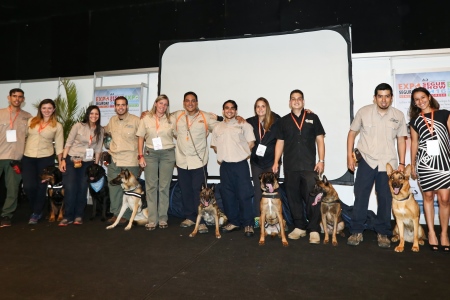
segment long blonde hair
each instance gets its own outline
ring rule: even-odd
[[[170,123],[170,103],[169,98],[164,94],[160,94],[155,100],[152,108],[149,112],[149,116],[151,117],[156,114],[156,105],[159,101],[163,100],[167,100],[168,101],[168,105],[167,109],[165,113],[165,115],[169,123]]]
[[[29,128],[31,129],[35,127],[40,124],[40,122],[44,120],[44,117],[41,111],[42,106],[45,104],[50,104],[52,105],[54,110],[52,114],[49,119],[49,124],[51,127],[55,127],[57,123],[56,111],[56,107],[55,102],[51,99],[44,99],[39,103],[38,112],[36,116],[37,117],[33,117],[30,123]]]
[[[263,101],[265,104],[266,108],[266,112],[264,118],[264,129],[265,131],[269,131],[275,120],[275,119],[271,111],[270,105],[267,99],[263,97],[259,97],[255,102],[254,107],[255,116],[258,117],[257,112],[256,114],[257,102],[259,101]]]

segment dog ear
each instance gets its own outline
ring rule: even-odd
[[[212,184],[211,187],[211,191],[213,191],[214,193],[215,189],[215,184]]]
[[[410,177],[411,175],[412,168],[410,164],[408,164],[405,169],[404,174],[405,172],[405,176]]]
[[[323,183],[327,185],[329,184],[329,182],[326,176],[324,175],[323,174],[322,179]]]
[[[259,180],[261,180],[262,176],[264,173],[260,173],[262,174],[259,174],[258,178],[259,176]]]
[[[204,190],[206,188],[204,184],[202,182],[201,190]]]
[[[386,171],[388,176],[389,176],[391,175],[393,171],[393,167],[389,164],[391,163],[387,163],[386,166]]]

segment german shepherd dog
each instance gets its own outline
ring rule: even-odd
[[[321,180],[317,177],[315,187],[311,195],[316,197],[313,205],[317,205],[320,201],[320,207],[322,224],[321,225],[325,234],[323,243],[328,245],[329,241],[329,235],[332,234],[332,245],[337,246],[338,244],[336,236],[338,234],[345,236],[343,232],[345,225],[341,218],[341,207],[340,200],[338,194],[332,185],[327,179],[324,175]]]
[[[122,169],[116,178],[109,182],[113,185],[121,185],[124,191],[122,207],[116,220],[112,225],[106,227],[106,229],[111,229],[117,226],[119,222],[128,207],[133,211],[128,224],[125,228],[125,230],[130,230],[134,221],[139,225],[145,225],[148,221],[148,210],[146,206],[146,201],[145,196],[142,201],[142,197],[145,195],[143,190],[136,177],[127,169]]]
[[[193,231],[189,236],[193,238],[197,234],[201,219],[204,219],[205,223],[210,224],[215,224],[215,235],[217,239],[221,238],[219,230],[219,226],[224,226],[228,221],[226,216],[218,207],[214,193],[215,187],[213,184],[210,188],[202,184],[202,189],[200,193],[200,203],[198,207],[198,215],[196,221],[195,227]]]
[[[409,180],[411,173],[411,165],[407,165],[404,172],[393,170],[393,168],[389,163],[386,165],[387,175],[389,178],[389,185],[392,196],[392,210],[396,220],[396,225],[393,232],[392,242],[400,241],[399,245],[395,248],[395,252],[403,252],[405,240],[413,243],[412,252],[419,252],[419,245],[424,245],[425,234],[423,229],[419,224],[420,211],[419,206],[410,190]]]
[[[47,183],[48,186],[47,191],[47,196],[49,200],[50,204],[50,211],[49,222],[61,221],[63,219],[64,205],[64,190],[62,182],[62,174],[58,167],[53,166],[49,166],[44,168],[40,176],[42,183]]]
[[[283,247],[288,247],[288,244],[285,233],[286,222],[283,218],[281,196],[277,191],[279,187],[278,181],[276,175],[272,172],[266,172],[259,175],[262,192],[263,190],[262,197],[260,201],[260,209],[261,213],[260,218],[260,225],[261,231],[260,236],[259,245],[265,245],[265,236],[269,234],[273,237],[277,235],[281,237]]]
[[[101,216],[101,221],[105,221],[107,219],[110,208],[110,200],[108,184],[105,169],[101,166],[97,164],[91,164],[86,170],[87,180],[89,184],[89,192],[92,198],[93,206],[93,210],[91,220],[94,219],[99,211]]]

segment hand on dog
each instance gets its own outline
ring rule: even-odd
[[[324,171],[324,163],[322,162],[318,162],[315,166],[314,171],[316,171],[319,175],[323,173]]]

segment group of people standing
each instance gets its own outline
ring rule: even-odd
[[[217,160],[220,164],[221,192],[224,208],[230,222],[221,230],[230,232],[244,228],[245,236],[254,236],[254,224],[258,225],[260,190],[259,175],[263,172],[272,171],[278,175],[283,161],[287,197],[295,227],[287,237],[297,240],[309,233],[309,243],[320,243],[320,206],[312,204],[314,200],[310,195],[318,175],[323,173],[325,168],[325,131],[318,116],[305,108],[304,93],[294,89],[289,96],[290,113],[282,117],[273,112],[267,99],[258,97],[254,105],[255,115],[245,120],[238,116],[238,104],[232,100],[225,101],[222,108],[222,117],[198,109],[198,96],[193,92],[184,93],[183,110],[170,113],[169,98],[165,95],[158,96],[150,110],[139,117],[128,113],[128,99],[122,96],[115,98],[115,114],[104,128],[100,126],[100,109],[96,106],[89,106],[83,120],[72,127],[64,147],[62,127],[56,120],[54,102],[50,99],[42,100],[35,118],[20,108],[25,98],[22,89],[12,89],[8,97],[9,107],[0,111],[0,172],[5,173],[7,196],[2,211],[1,227],[8,227],[17,202],[17,192],[21,176],[15,173],[11,163],[22,159],[22,175],[25,191],[30,201],[32,213],[28,224],[36,224],[42,216],[46,186],[39,181],[39,173],[45,167],[53,164],[56,156],[63,176],[63,183],[66,192],[64,218],[58,225],[82,224],[88,186],[85,173],[87,166],[100,161],[104,134],[112,135],[109,150],[111,160],[108,169],[108,182],[117,176],[124,167],[138,177],[144,170],[149,218],[146,230],[168,227],[169,190],[175,166],[181,191],[185,219],[179,226],[188,227],[195,225],[201,187],[207,183],[208,146],[207,137],[211,134],[211,146],[217,154]],[[355,201],[348,245],[358,245],[362,240],[370,193],[374,183],[378,199],[377,219],[375,225],[379,247],[389,247],[391,200],[385,166],[387,162],[403,171],[405,164],[407,126],[403,113],[392,107],[393,92],[389,84],[380,84],[375,89],[374,104],[363,107],[357,113],[350,127],[347,142],[347,163],[349,170],[354,171],[356,166],[352,155],[355,139],[359,131],[358,148],[362,155],[355,181]],[[428,225],[430,245],[439,245],[434,230],[434,193],[438,195],[440,220],[442,229],[440,243],[448,248],[449,189],[450,185],[449,148],[448,130],[450,125],[447,110],[439,110],[439,105],[426,89],[419,88],[412,91],[410,115],[412,166],[424,193],[425,216]],[[120,186],[109,185],[112,217],[108,222],[116,221],[122,202],[122,191]],[[199,233],[209,232],[206,224],[201,223]],[[130,216],[129,210],[119,222],[124,224]],[[250,158],[251,174],[246,161]]]

